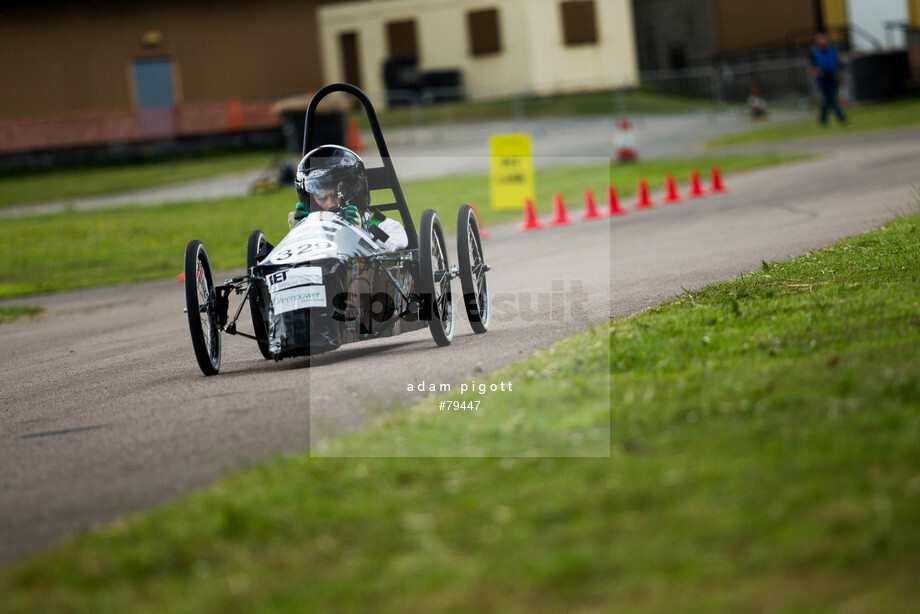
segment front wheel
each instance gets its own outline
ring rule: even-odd
[[[457,232],[459,273],[465,309],[473,331],[478,334],[485,333],[489,327],[491,313],[487,275],[490,268],[485,262],[483,252],[482,239],[476,214],[469,205],[463,205],[458,212]]]
[[[265,308],[262,295],[258,288],[252,281],[252,270],[259,262],[267,256],[271,248],[264,234],[259,230],[253,230],[250,234],[248,239],[246,264],[247,272],[250,276],[249,298],[250,310],[254,334],[259,339],[258,344],[259,351],[265,359],[272,359],[269,349],[268,336],[268,328]]]
[[[219,372],[221,361],[221,342],[217,316],[218,300],[209,259],[203,244],[199,241],[193,240],[186,246],[184,269],[184,278],[186,301],[186,308],[193,348],[200,369],[206,376],[215,375]]]
[[[421,216],[419,236],[419,288],[424,299],[426,312],[431,333],[438,346],[450,345],[453,335],[454,312],[451,285],[451,273],[447,245],[440,219],[434,210],[426,209]]]

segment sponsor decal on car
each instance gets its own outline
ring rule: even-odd
[[[314,284],[322,284],[322,271],[321,267],[297,267],[275,272],[266,276],[267,283],[271,292],[275,292],[300,286]]]
[[[281,314],[302,309],[318,307],[327,307],[325,286],[303,286],[272,292],[271,299],[275,314]]]

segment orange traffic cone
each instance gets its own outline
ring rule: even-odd
[[[711,183],[710,192],[715,193],[725,192],[726,190],[725,186],[723,185],[719,170],[717,166],[711,166]]]
[[[584,211],[581,217],[582,220],[587,220],[600,219],[604,216],[597,210],[593,194],[590,188],[586,188],[584,192],[585,206]]]
[[[353,118],[348,120],[347,130],[348,128],[347,140],[349,149],[355,152],[359,152],[363,147],[360,130],[357,120]]]
[[[699,175],[696,169],[692,169],[690,172],[690,190],[688,194],[688,198],[696,198],[705,196],[705,193],[701,185]]]
[[[470,206],[473,211],[479,226],[480,234],[481,238],[485,240],[486,239],[490,238],[490,234],[483,228],[476,206],[470,202]]]
[[[523,216],[524,216],[522,225],[519,227],[520,231],[527,231],[531,230],[542,229],[543,227],[536,215],[533,202],[529,197],[525,201]]]
[[[184,283],[184,272],[179,274],[175,277],[175,282],[178,283]]]
[[[550,223],[551,226],[569,225],[573,222],[569,217],[561,194],[558,191],[554,196],[554,216]]]
[[[628,212],[619,205],[618,199],[615,188],[612,184],[608,184],[608,215],[610,216],[626,214]]]
[[[676,203],[681,201],[673,175],[669,173],[666,176],[666,193],[663,202],[667,204],[672,203]]]
[[[645,179],[639,179],[637,188],[638,196],[637,202],[635,204],[635,209],[643,209],[652,208],[654,205],[650,198],[648,188]]]

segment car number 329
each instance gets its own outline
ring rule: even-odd
[[[325,251],[333,248],[333,244],[328,241],[317,241],[319,242],[303,243],[288,249],[283,249],[273,256],[271,260],[278,262],[282,262],[296,256],[302,256],[312,251]]]

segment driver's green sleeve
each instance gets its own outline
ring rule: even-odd
[[[374,226],[379,226],[381,222],[387,219],[387,217],[378,211],[375,211],[373,215],[370,218],[367,225],[369,229]]]

